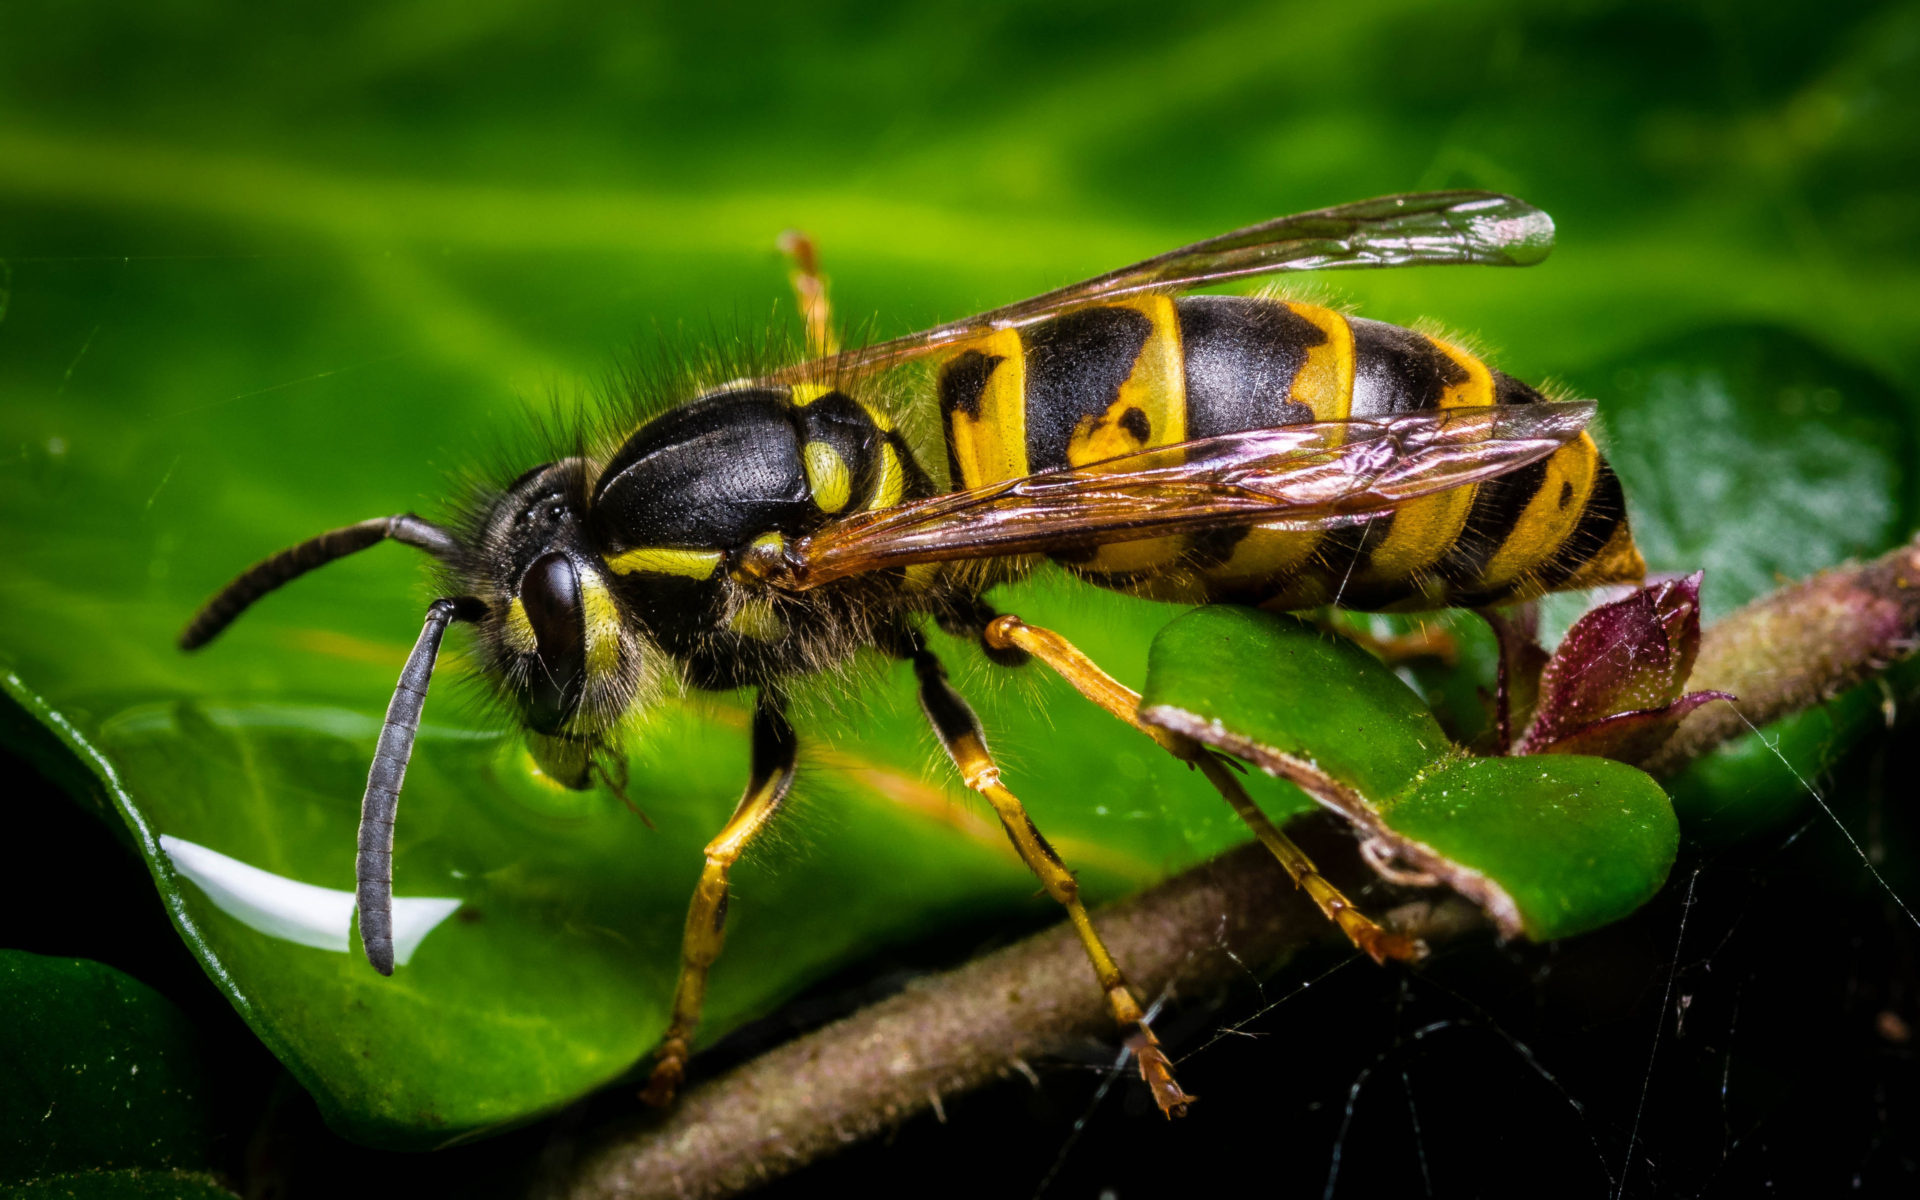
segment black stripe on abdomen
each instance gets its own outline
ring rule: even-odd
[[[1069,313],[1034,325],[1020,332],[1026,370],[1024,403],[1029,470],[1037,472],[1068,466],[1068,445],[1083,418],[1103,416],[1118,398],[1120,386],[1129,378],[1152,330],[1152,321],[1137,309],[1122,307],[1096,307]]]
[[[1349,416],[1357,419],[1438,408],[1447,388],[1466,382],[1467,373],[1431,340],[1414,331],[1378,321],[1348,317],[1354,340],[1354,382]],[[1319,568],[1333,584],[1340,598],[1334,602],[1361,608],[1383,607],[1404,597],[1412,581],[1392,580],[1366,587],[1353,585],[1352,580],[1369,572],[1374,552],[1387,541],[1395,517],[1392,512],[1366,523],[1329,532],[1317,550]]]
[[[1194,439],[1313,420],[1313,411],[1291,399],[1292,385],[1311,348],[1327,341],[1325,333],[1278,301],[1238,297],[1205,296],[1181,298],[1176,304],[1184,357],[1188,439]]]
[[[1437,562],[1435,569],[1461,603],[1469,607],[1489,563],[1512,534],[1531,499],[1545,481],[1549,470],[1548,460],[1544,459],[1480,483],[1462,531],[1452,548]],[[1498,371],[1492,371],[1494,402],[1499,405],[1539,403],[1545,398],[1531,387]]]
[[[1556,589],[1606,547],[1626,517],[1623,489],[1616,475],[1603,457],[1596,462],[1594,482],[1585,507],[1574,528],[1551,558],[1537,572],[1538,583],[1547,590]]]
[[[1354,379],[1350,418],[1361,419],[1437,408],[1448,387],[1467,382],[1467,373],[1431,340],[1414,331],[1378,321],[1348,317],[1354,340]]]

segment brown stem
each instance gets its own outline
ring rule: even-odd
[[[1916,630],[1920,628],[1920,536],[1904,545],[1865,564],[1852,564],[1788,586],[1741,609],[1707,630],[1687,688],[1731,692],[1737,700],[1704,705],[1684,720],[1669,743],[1644,766],[1655,775],[1670,775],[1719,745],[1756,727],[1829,700],[1915,648]]]
[[[903,993],[795,1040],[691,1091],[667,1114],[632,1120],[605,1132],[548,1194],[578,1200],[618,1197],[717,1197],[737,1194],[901,1123],[939,1102],[1110,1031],[1110,1020],[1071,931],[1057,927],[950,972],[917,981]],[[1920,543],[1918,539],[1878,559],[1827,573],[1758,600],[1705,632],[1691,687],[1733,692],[1739,705],[1711,704],[1692,715],[1648,769],[1667,775],[1748,728],[1740,713],[1759,725],[1825,700],[1913,648],[1920,617]],[[1129,976],[1148,995],[1208,992],[1276,964],[1332,928],[1298,894],[1262,848],[1248,845],[1097,914],[1100,928]],[[1395,928],[1432,941],[1479,925],[1468,906],[1456,901],[1401,910]],[[1323,863],[1338,851],[1315,848]]]
[[[731,1196],[899,1124],[937,1102],[1024,1069],[1027,1060],[1057,1056],[1065,1050],[1106,1045],[1113,1024],[1073,932],[1062,925],[950,971],[915,981],[899,994],[774,1050],[686,1093],[672,1110],[660,1116],[641,1116],[603,1133],[556,1194],[576,1199]],[[1208,994],[1252,972],[1263,976],[1289,954],[1332,934],[1333,927],[1299,894],[1261,846],[1244,846],[1099,913],[1098,927],[1142,995]],[[1421,935],[1450,932],[1476,921],[1469,906],[1419,904],[1400,913],[1402,926]]]

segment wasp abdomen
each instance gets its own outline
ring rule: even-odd
[[[1071,311],[1035,324],[982,337],[945,361],[939,386],[953,486],[959,489],[1211,436],[1309,421],[1357,420],[1452,407],[1539,402],[1540,393],[1494,370],[1467,349],[1422,333],[1313,305],[1261,298],[1151,296]],[[1635,579],[1644,570],[1627,529],[1620,488],[1591,439],[1584,435],[1542,462],[1494,480],[1417,499],[1368,524],[1321,534],[1245,526],[1192,537],[1161,537],[1055,556],[1094,582],[1172,601],[1230,600],[1288,610],[1330,603],[1365,609],[1422,609],[1502,602],[1548,590]]]

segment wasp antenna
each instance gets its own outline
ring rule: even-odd
[[[444,562],[452,562],[460,546],[451,532],[409,513],[372,519],[323,533],[278,553],[245,570],[205,604],[180,635],[179,644],[184,651],[196,650],[214,639],[246,609],[263,596],[307,572],[388,539],[424,550]]]
[[[356,901],[361,938],[368,960],[382,975],[391,975],[394,964],[392,938],[392,851],[398,798],[413,747],[427,691],[445,629],[454,620],[475,621],[486,613],[485,601],[470,597],[436,599],[427,611],[424,627],[401,673],[383,723],[363,799],[356,864]]]

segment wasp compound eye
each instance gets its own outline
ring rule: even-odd
[[[524,699],[528,722],[537,732],[555,734],[579,706],[585,682],[585,626],[580,582],[577,570],[566,554],[550,553],[534,561],[523,578],[519,595],[536,640],[536,663],[530,673]]]

